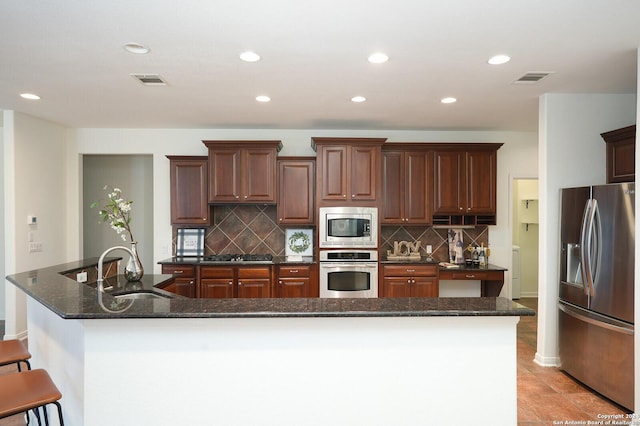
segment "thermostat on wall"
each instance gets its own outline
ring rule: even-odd
[[[28,224],[31,225],[37,224],[37,217],[32,215],[29,215],[28,218]]]

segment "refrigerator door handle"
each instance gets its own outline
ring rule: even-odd
[[[597,204],[597,200],[592,199],[590,205],[590,210],[588,216],[587,223],[586,246],[584,246],[585,260],[586,281],[588,288],[588,293],[591,297],[595,296],[594,275],[596,264],[594,257],[594,247],[597,251],[598,245],[597,236],[595,231],[596,225],[596,214],[598,210]]]
[[[626,327],[620,326],[603,321],[598,321],[598,320],[585,315],[579,313],[564,304],[561,303],[558,305],[560,310],[570,316],[587,323],[606,329],[616,332],[628,335],[634,335],[634,329],[631,327]]]
[[[588,225],[591,208],[591,199],[588,199],[585,204],[581,225],[580,238],[580,245],[579,249],[580,255],[580,272],[581,272],[583,288],[585,295],[589,296],[590,292],[590,287],[588,283],[587,264],[588,260],[586,246],[587,248],[588,230]]]

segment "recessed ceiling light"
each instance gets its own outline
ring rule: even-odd
[[[240,59],[246,62],[256,62],[260,60],[262,58],[258,54],[252,51],[247,51],[240,54]]]
[[[446,97],[442,99],[441,98],[441,103],[448,104],[454,103],[457,102],[457,99],[453,97]]]
[[[268,96],[264,95],[260,95],[255,98],[256,100],[256,101],[265,103],[266,102],[270,102],[271,100],[272,99]]]
[[[500,54],[502,55],[498,55],[491,57],[488,61],[488,63],[492,65],[498,65],[503,64],[509,62],[511,58],[509,56]]]
[[[42,99],[38,95],[30,93],[23,93],[19,95],[24,99],[33,100],[37,100]]]
[[[138,54],[145,54],[150,52],[150,48],[141,44],[137,43],[128,43],[124,45],[124,49],[129,52],[131,53]]]
[[[368,57],[368,61],[372,63],[376,63],[377,64],[386,62],[389,58],[386,54],[379,52],[377,52],[372,54]]]
[[[351,98],[351,101],[357,103],[365,102],[366,101],[366,97],[362,96],[355,96]]]

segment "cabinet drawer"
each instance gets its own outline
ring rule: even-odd
[[[238,267],[238,278],[271,278],[271,267],[261,267],[257,268],[253,267]]]
[[[279,269],[279,277],[310,277],[310,266],[290,266],[285,267],[281,266]]]
[[[204,266],[200,268],[200,278],[216,278],[233,279],[234,275],[234,268],[230,267],[218,267]]]
[[[440,279],[451,280],[503,280],[504,275],[502,271],[447,271],[440,274]]]
[[[194,267],[191,265],[162,265],[162,274],[172,274],[181,277],[187,278],[194,277]]]
[[[438,267],[435,265],[383,265],[383,274],[385,277],[390,276],[438,276]]]

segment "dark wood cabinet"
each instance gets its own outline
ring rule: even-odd
[[[488,225],[495,224],[496,207],[497,161],[497,149],[503,144],[452,144],[439,146],[434,153],[434,203],[433,208],[434,224]]]
[[[271,297],[272,291],[272,272],[270,266],[262,267],[247,266],[237,267],[215,266],[200,266],[200,298],[266,298]]]
[[[607,183],[635,182],[635,152],[636,130],[636,125],[626,127],[600,134],[606,144],[606,173]]]
[[[318,272],[316,264],[311,264],[307,265],[279,265],[277,269],[277,297],[282,298],[294,298],[319,297],[318,276]]]
[[[208,170],[209,174],[208,199],[209,203],[264,203],[271,204],[276,203],[276,161],[277,153],[283,145],[280,141],[203,141],[209,152]]]
[[[278,173],[278,182],[277,213],[279,225],[313,225],[315,222],[315,215],[314,211],[315,201],[315,158],[309,157],[281,157],[277,159]]]
[[[205,156],[166,156],[170,161],[170,177],[171,223],[182,225],[205,225],[209,223],[209,208],[207,196],[208,172],[208,158]]]
[[[438,297],[439,291],[438,265],[433,265],[396,264],[392,265],[383,265],[382,270],[381,287],[380,291],[381,297]]]
[[[432,157],[433,153],[427,150],[412,150],[415,146],[402,150],[400,144],[391,144],[392,150],[383,150],[382,183],[382,194],[383,200],[381,204],[382,224],[431,224],[432,184]]]
[[[162,288],[163,290],[172,292],[179,295],[192,298],[197,297],[197,290],[195,272],[195,265],[187,264],[182,265],[172,264],[170,265],[162,265],[162,274],[171,274],[175,277],[172,283]]]
[[[378,206],[381,183],[381,147],[386,139],[380,138],[312,138],[312,144],[317,153],[316,197],[318,206],[352,205],[363,206]]]

